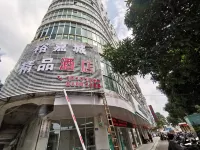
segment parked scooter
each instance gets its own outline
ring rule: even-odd
[[[165,133],[161,133],[160,136],[160,140],[167,140],[167,135]]]

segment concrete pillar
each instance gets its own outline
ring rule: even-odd
[[[95,133],[95,138],[96,150],[110,149],[109,144],[108,134],[107,130],[107,126],[105,124],[103,127],[99,126],[97,117],[94,117]]]
[[[3,149],[4,150],[11,150],[11,147],[7,145],[5,145]]]
[[[4,117],[6,110],[2,108],[0,108],[0,129],[4,118]]]
[[[139,130],[136,128],[135,128],[137,136],[138,136],[140,145],[142,145],[143,144],[140,136]]]
[[[133,141],[132,131],[131,133],[132,129],[130,129],[126,128],[126,133],[128,136],[127,135],[128,139],[127,138],[129,146],[128,147],[132,149],[133,145],[132,143]]]
[[[137,140],[133,131],[135,129],[131,129],[132,139],[133,137],[134,142],[136,145],[137,148],[139,146]],[[136,136],[137,136],[137,135],[136,134]]]
[[[40,118],[36,118],[32,120],[29,124],[25,126],[21,135],[17,148],[17,150],[34,150],[36,147],[36,145],[40,129],[41,125],[40,127],[40,120],[41,122]]]
[[[121,149],[122,149],[121,140],[120,133],[118,132],[121,132],[119,128],[117,126],[116,128],[116,133],[117,135],[120,148]]]
[[[50,124],[51,126],[51,121],[50,121],[46,119],[42,120],[39,128],[40,132],[38,132],[38,136],[36,144],[36,150],[45,150],[47,147],[49,134]]]

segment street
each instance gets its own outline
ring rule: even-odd
[[[168,141],[167,140],[163,141],[159,140],[156,150],[168,150]]]

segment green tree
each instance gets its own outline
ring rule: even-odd
[[[183,118],[185,114],[190,114],[196,112],[195,105],[200,105],[200,29],[199,27],[200,23],[200,0],[132,0],[127,2],[128,8],[125,18],[125,23],[128,28],[132,30],[132,38],[126,38],[120,42],[117,48],[113,47],[110,45],[105,46],[104,57],[111,62],[114,70],[116,72],[129,76],[138,74],[142,76],[149,74],[152,76],[152,80],[159,83],[159,88],[168,98],[169,102],[164,109],[168,111],[170,116],[177,118]]]
[[[172,116],[169,116],[165,119],[167,119],[168,123],[173,125],[175,125],[173,126],[178,125],[178,123],[184,122],[183,121],[183,120],[171,117]]]
[[[162,128],[163,126],[168,124],[165,117],[163,115],[158,112],[155,113],[157,118],[157,123],[156,121],[157,125],[157,128]]]
[[[196,105],[195,108],[197,109],[197,113],[200,113],[200,106],[198,105]]]

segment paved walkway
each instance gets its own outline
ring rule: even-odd
[[[159,143],[156,148],[156,150],[168,150],[168,147],[169,143],[166,139],[165,141],[159,141]]]
[[[154,137],[153,141],[155,142],[152,143],[144,144],[137,148],[137,150],[156,150],[156,148],[158,144],[159,140],[160,142],[160,137]]]

